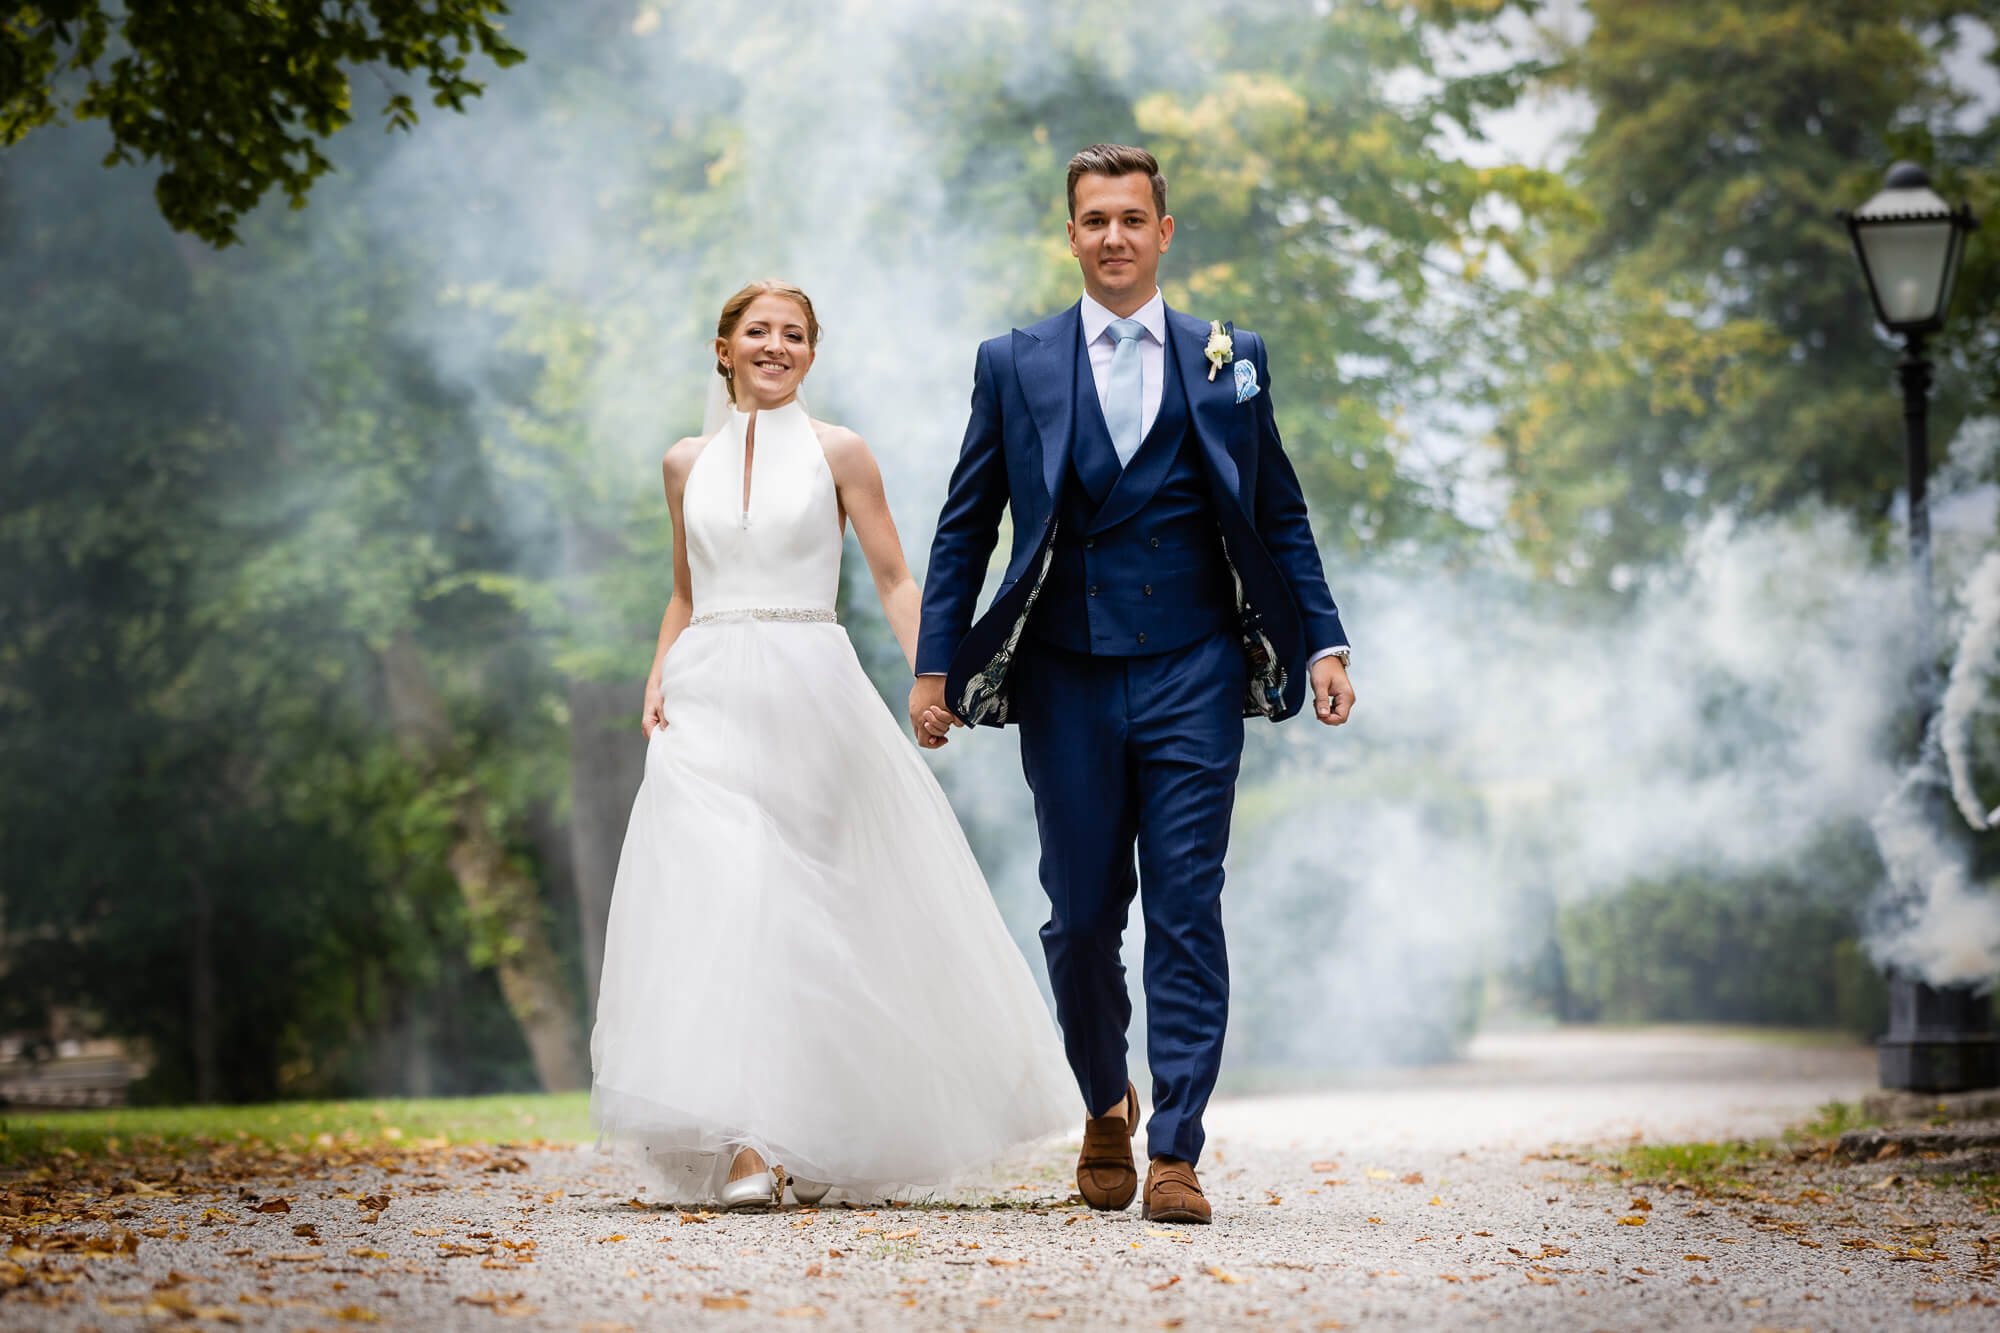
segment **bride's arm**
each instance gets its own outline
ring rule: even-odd
[[[879,468],[863,440],[852,431],[837,427],[824,428],[821,440],[843,512],[852,523],[890,627],[909,665],[914,668],[922,596],[910,572],[888,504]]]
[[[664,659],[673,644],[692,618],[691,578],[681,513],[685,482],[701,441],[691,438],[679,441],[668,452],[662,463],[663,484],[672,527],[673,547],[673,589],[661,623],[653,662],[646,683],[641,727],[649,737],[655,726],[665,726],[661,682]]]

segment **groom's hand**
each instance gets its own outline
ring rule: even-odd
[[[925,675],[916,678],[909,696],[909,718],[918,744],[924,748],[938,748],[947,743],[949,728],[962,725],[945,704],[945,677],[941,675]]]
[[[1314,698],[1315,714],[1324,725],[1337,726],[1347,721],[1356,698],[1344,662],[1336,655],[1322,658],[1311,666],[1310,675]]]

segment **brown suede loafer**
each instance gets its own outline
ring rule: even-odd
[[[1097,1210],[1114,1211],[1126,1208],[1137,1192],[1138,1178],[1131,1145],[1137,1126],[1139,1105],[1135,1089],[1128,1080],[1124,1119],[1109,1115],[1087,1119],[1083,1130],[1083,1142],[1076,1169],[1076,1181],[1079,1194],[1090,1207]]]
[[[1161,1157],[1152,1159],[1145,1184],[1142,1218],[1151,1221],[1191,1224],[1208,1224],[1211,1220],[1211,1208],[1203,1193],[1192,1164],[1178,1159]]]

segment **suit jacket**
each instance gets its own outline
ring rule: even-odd
[[[968,723],[1004,726],[1008,713],[1006,678],[1053,555],[1060,488],[1068,477],[1078,391],[1073,372],[1081,325],[1078,305],[1048,319],[981,344],[976,361],[970,418],[933,543],[924,590],[917,658],[918,673],[945,672],[949,706]],[[1253,368],[1259,392],[1239,402],[1237,374],[1220,373],[1211,381],[1202,352],[1210,333],[1207,323],[1169,308],[1167,315],[1203,463],[1213,489],[1222,548],[1234,580],[1237,622],[1249,670],[1243,714],[1281,720],[1298,711],[1305,697],[1309,651],[1348,642],[1309,525],[1304,497],[1276,430],[1264,344],[1253,332],[1233,330],[1234,357]],[[983,615],[975,616],[975,603],[1004,511],[1012,511],[1012,548],[1000,590]]]

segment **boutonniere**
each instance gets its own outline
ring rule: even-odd
[[[1221,368],[1233,359],[1233,342],[1230,334],[1224,328],[1220,321],[1211,321],[1209,335],[1203,354],[1210,364],[1208,379],[1212,382]]]

